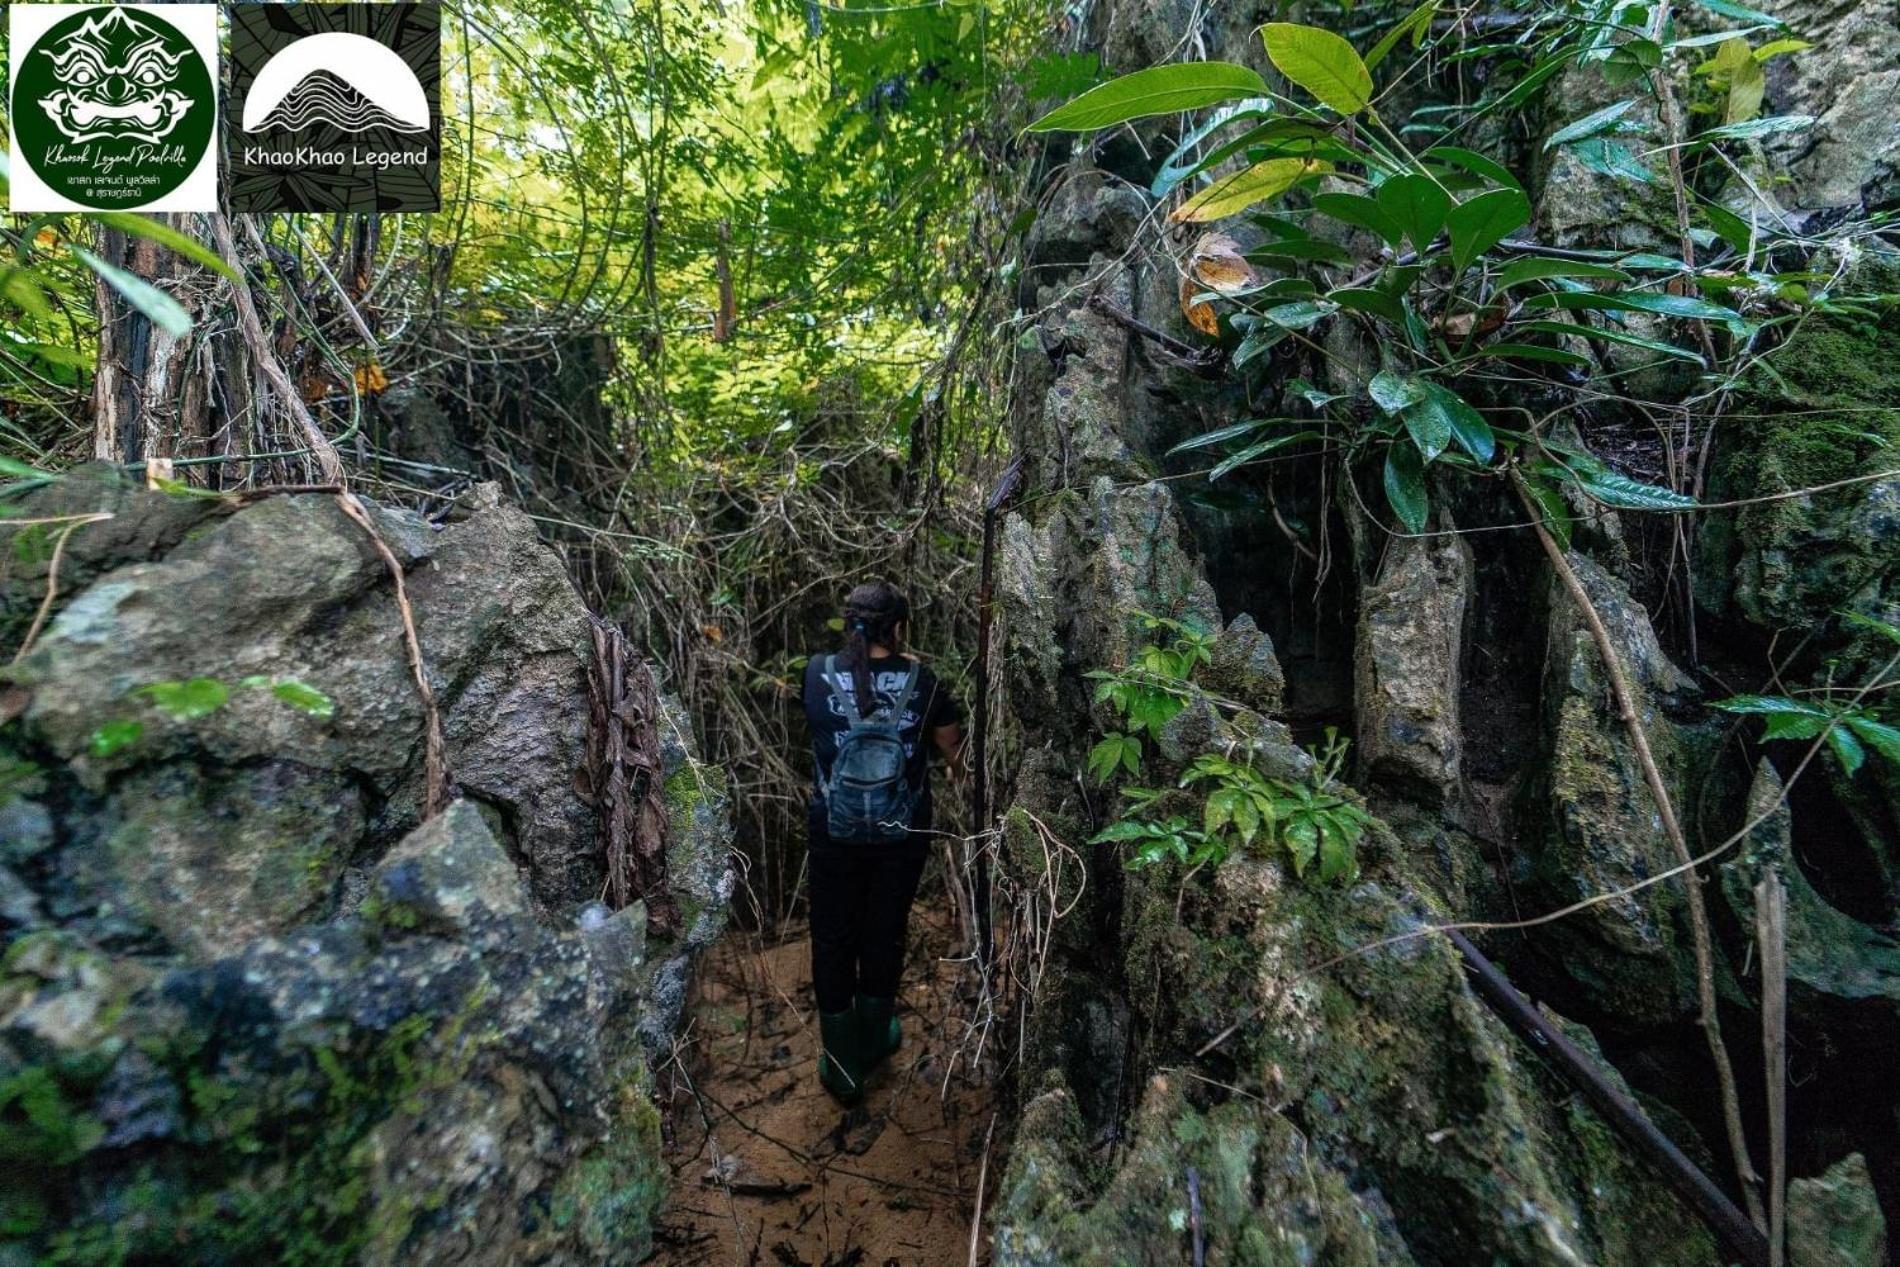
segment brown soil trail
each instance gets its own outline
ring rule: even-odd
[[[764,946],[735,934],[707,958],[668,1104],[672,1196],[660,1219],[655,1263],[683,1267],[960,1267],[988,1260],[985,1242],[972,1255],[971,1233],[991,1122],[991,1093],[969,1066],[973,1048],[958,987],[971,979],[965,963],[935,957],[954,943],[948,919],[927,909],[924,899],[913,917],[909,963],[899,1006],[904,1045],[872,1078],[863,1105],[846,1112],[821,1088],[816,1077],[817,1029],[809,973],[809,940],[801,934]],[[988,1156],[987,1189],[994,1192],[996,1157]]]

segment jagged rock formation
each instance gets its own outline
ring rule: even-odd
[[[641,904],[614,913],[599,904],[604,861],[580,781],[587,751],[589,615],[527,518],[483,495],[439,528],[406,511],[371,508],[380,534],[403,563],[460,799],[421,823],[422,721],[384,564],[329,496],[274,496],[247,505],[154,493],[91,469],[32,495],[28,514],[110,513],[72,534],[62,552],[55,612],[3,698],[16,722],[0,735],[0,914],[9,942],[0,984],[0,1185],[9,1211],[0,1260],[89,1262],[635,1263],[645,1256],[664,1181],[648,1069],[676,1023],[689,961],[721,928],[731,887],[718,777],[695,762],[679,710],[662,719],[672,890],[687,919],[678,941],[649,943]],[[2,611],[14,645],[45,590],[50,550],[15,556]]]
[[[1180,1262],[1199,1244],[1211,1263],[1710,1263],[1718,1256],[1699,1223],[1467,990],[1451,949],[1433,938],[1349,953],[1436,919],[1528,916],[1642,882],[1676,864],[1584,624],[1528,533],[1506,488],[1435,486],[1432,498],[1471,538],[1388,539],[1361,510],[1377,492],[1328,486],[1317,462],[1229,479],[1218,497],[1199,496],[1172,444],[1276,405],[1200,378],[1118,322],[1091,296],[1192,344],[1178,307],[1179,270],[1143,192],[1167,141],[1087,140],[1049,178],[1023,249],[1021,309],[1038,314],[1041,357],[1021,368],[1013,424],[1032,496],[1003,526],[999,564],[1008,707],[1025,740],[1003,842],[1007,869],[1022,887],[1073,913],[1053,924],[1024,1027],[1017,1090],[1025,1107],[994,1218],[998,1264]],[[1889,485],[1876,481],[1841,497],[1797,499],[1697,521],[1700,654],[1652,625],[1637,522],[1580,506],[1569,560],[1611,633],[1690,840],[1712,843],[1746,821],[1748,776],[1725,720],[1705,707],[1726,671],[1805,614],[1844,607],[1892,621],[1900,555]],[[1796,804],[1789,868],[1793,1040],[1854,1109],[1794,1094],[1793,1264],[1884,1262],[1880,1193],[1893,1210],[1900,1101],[1863,1074],[1892,1043],[1890,965],[1899,836],[1894,779],[1871,770]],[[1299,883],[1280,860],[1239,856],[1217,867],[1122,872],[1116,845],[1085,846],[1119,807],[1078,774],[1099,727],[1085,674],[1130,663],[1144,641],[1138,610],[1221,631],[1214,663],[1256,665],[1258,694],[1206,681],[1234,709],[1170,722],[1139,782],[1166,789],[1197,754],[1252,752],[1260,769],[1298,778],[1307,759],[1290,741],[1332,723],[1355,731],[1358,781],[1380,816],[1352,888]],[[1534,995],[1561,1005],[1580,1044],[1608,1051],[1660,1125],[1724,1184],[1732,1176],[1700,1035],[1685,905],[1679,886],[1651,885],[1546,928],[1494,938],[1490,948]],[[1786,377],[1750,379],[1759,418],[1718,433],[1710,500],[1772,494],[1889,465],[1897,416],[1891,326],[1814,321]],[[1830,57],[1867,64],[1858,18],[1847,10],[1787,15],[1826,51],[1771,79],[1769,112],[1815,114],[1818,143],[1769,153],[1812,222],[1890,200],[1896,113],[1831,68]],[[1653,249],[1674,239],[1674,219],[1531,145],[1510,154],[1538,203],[1533,232],[1554,245]],[[1159,1],[1091,9],[1085,39],[1117,73],[1177,58],[1180,48],[1265,69],[1250,9]],[[1752,882],[1732,879],[1717,904],[1717,985],[1758,1113]],[[1329,358],[1290,370],[1340,392],[1379,366],[1378,352],[1342,320],[1319,332]],[[1801,648],[1790,682],[1873,660],[1877,634],[1846,646]],[[1552,80],[1552,125],[1604,104],[1578,71]],[[1588,448],[1605,417],[1587,416],[1569,441]],[[1219,226],[1246,246],[1252,229],[1239,218]],[[1835,879],[1796,882],[1805,864]]]

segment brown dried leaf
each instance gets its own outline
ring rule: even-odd
[[[1245,258],[1238,243],[1226,234],[1205,233],[1197,240],[1189,252],[1181,285],[1180,301],[1183,314],[1194,328],[1210,336],[1218,335],[1218,316],[1208,302],[1194,302],[1195,296],[1208,291],[1224,294],[1237,293],[1259,283],[1258,273]]]

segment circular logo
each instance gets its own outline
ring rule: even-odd
[[[198,50],[174,25],[143,7],[103,6],[83,10],[52,25],[21,57],[10,102],[24,160],[51,191],[75,203],[101,210],[142,206],[178,188],[198,166],[212,137],[216,112],[213,81]]]

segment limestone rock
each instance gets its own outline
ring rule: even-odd
[[[1787,1254],[1790,1267],[1879,1267],[1887,1262],[1887,1229],[1866,1160],[1859,1154],[1849,1154],[1819,1177],[1793,1180],[1787,1190]]]
[[[1356,701],[1359,757],[1368,778],[1419,793],[1435,804],[1453,803],[1459,795],[1461,734],[1459,699],[1464,623],[1473,592],[1473,554],[1461,536],[1398,540],[1387,553],[1375,583],[1363,592],[1358,633]]]
[[[1234,618],[1219,635],[1211,652],[1211,661],[1201,676],[1202,684],[1213,693],[1235,701],[1265,716],[1279,715],[1284,703],[1285,678],[1271,638],[1259,629],[1251,615],[1243,612]]]
[[[468,801],[458,801],[408,835],[384,857],[373,875],[371,901],[378,922],[397,928],[415,927],[452,933],[465,931],[479,911],[500,916],[519,915],[528,911],[528,896],[517,869],[495,840],[479,812]]]

